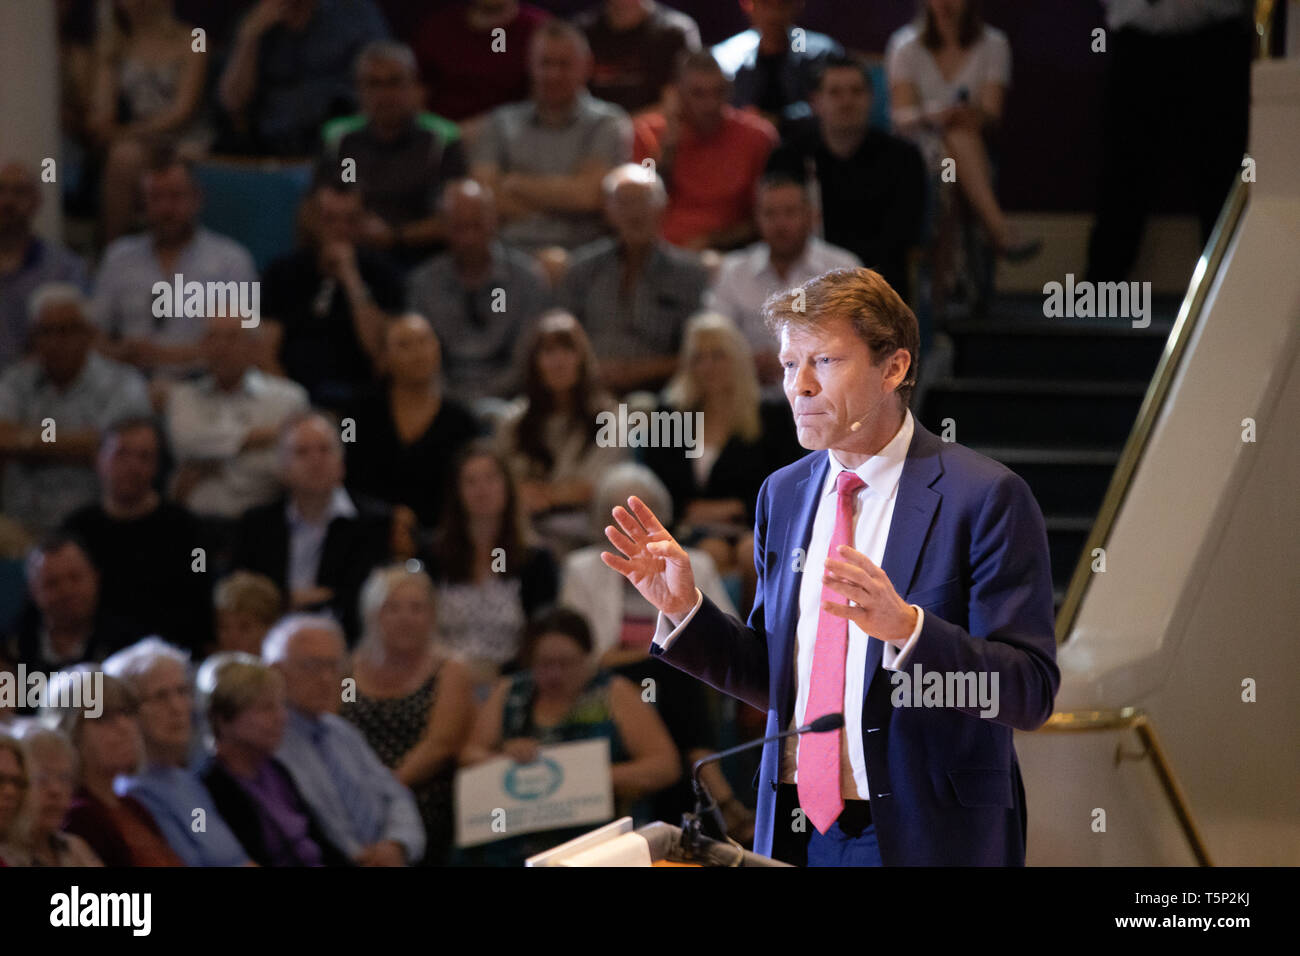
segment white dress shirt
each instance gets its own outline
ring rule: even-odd
[[[317,522],[310,522],[302,516],[291,497],[286,504],[286,517],[289,529],[289,557],[288,582],[290,590],[316,586],[324,546],[329,526],[336,517],[355,518],[359,513],[352,500],[343,487],[335,488],[328,507]]]
[[[813,528],[801,575],[795,649],[797,693],[790,729],[804,725],[823,585],[822,578],[836,520],[837,502],[836,480],[842,470],[852,470],[867,484],[855,493],[855,514],[850,544],[878,566],[883,560],[902,470],[914,429],[913,415],[907,409],[902,425],[892,439],[877,453],[855,469],[848,469],[828,450],[829,466],[814,516]],[[841,793],[845,799],[870,799],[861,731],[869,636],[855,623],[849,621],[843,712],[846,726],[842,732],[842,756],[846,745],[849,767],[842,767]],[[917,611],[917,624],[901,650],[885,642],[881,666],[889,671],[903,668],[924,624],[924,611],[912,604]],[[674,629],[661,612],[654,641],[666,649],[703,603],[697,588],[696,606]],[[783,782],[796,783],[798,737],[787,738],[779,772]]]

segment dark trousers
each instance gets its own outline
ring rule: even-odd
[[[798,866],[882,866],[874,825],[870,821],[869,801],[845,800],[845,809],[825,834],[819,833],[809,820],[793,812],[799,808],[797,786],[789,784],[779,784],[777,794],[772,853],[772,858]]]
[[[1199,218],[1202,242],[1208,239],[1234,178],[1241,175],[1247,139],[1252,33],[1244,20],[1215,23],[1186,35],[1157,35],[1129,29],[1116,30],[1108,36],[1108,69],[1102,119],[1102,153],[1096,219],[1089,243],[1087,277],[1091,281],[1126,281],[1135,263],[1154,193],[1164,182],[1179,182],[1186,194],[1178,199],[1178,209],[1192,209]]]

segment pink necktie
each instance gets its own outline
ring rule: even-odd
[[[833,733],[807,733],[799,739],[797,766],[797,783],[799,804],[818,831],[824,834],[843,810],[841,791],[841,736],[846,730]],[[849,621],[820,609],[813,656],[809,695],[804,722],[809,723],[825,714],[842,712],[844,708],[845,668]],[[836,548],[842,544],[852,545],[854,494],[866,484],[853,472],[844,470],[837,477],[837,513],[828,559],[842,560]],[[845,603],[845,598],[824,584],[821,595],[822,602]]]

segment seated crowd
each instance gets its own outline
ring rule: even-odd
[[[761,728],[752,715],[648,654],[656,611],[599,559],[614,506],[640,496],[688,548],[700,587],[722,608],[746,616],[754,596],[753,511],[763,477],[802,456],[760,310],[767,296],[832,269],[875,268],[909,298],[917,262],[930,253],[942,155],[963,163],[960,189],[1001,255],[1032,254],[997,207],[983,135],[998,121],[1011,63],[1004,35],[980,21],[974,0],[926,0],[888,47],[888,92],[832,38],[797,28],[798,0],[740,0],[753,27],[707,50],[692,18],[653,0],[593,1],[567,20],[515,0],[456,1],[416,17],[374,0],[260,0],[201,24],[213,46],[210,76],[171,0],[118,3],[90,38],[62,24],[63,135],[75,186],[44,185],[31,158],[0,157],[0,535],[20,591],[1,608],[0,671],[47,673],[53,692],[102,679],[102,709],[0,709],[0,865],[511,865],[569,835],[558,830],[456,848],[455,771],[500,756],[528,763],[545,744],[607,738],[617,813],[674,822],[691,806],[690,763]],[[224,152],[307,161],[311,172],[293,225],[299,243],[259,264],[246,244],[206,227],[202,162]],[[600,419],[633,410],[698,416],[697,451],[605,442]],[[94,209],[99,268],[32,231],[39,204],[59,200]],[[702,771],[733,837],[750,837],[754,814],[716,763]],[[889,93],[896,133],[871,124],[873,97]]]

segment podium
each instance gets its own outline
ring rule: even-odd
[[[734,844],[699,836],[694,847],[688,846],[681,828],[662,822],[655,822],[634,830],[632,817],[623,818],[527,859],[526,867],[627,867],[650,866],[753,867],[788,867],[786,863],[748,851]]]

